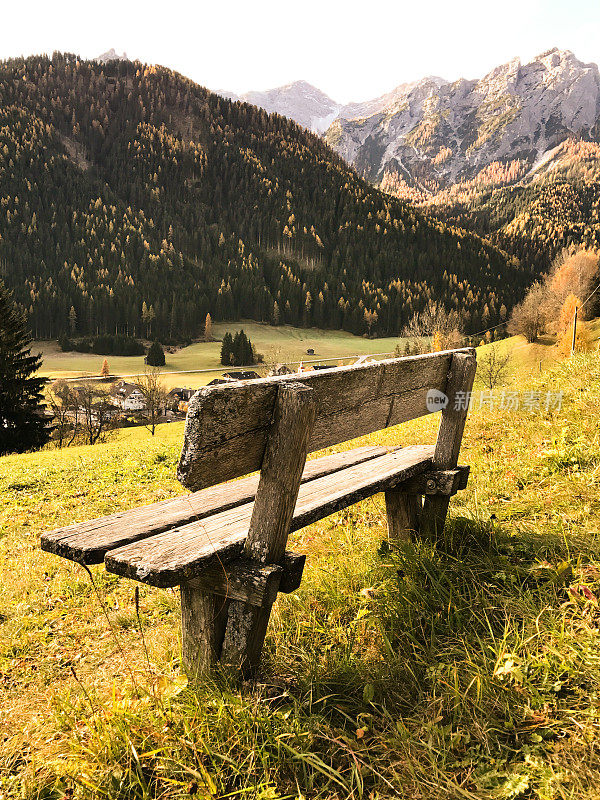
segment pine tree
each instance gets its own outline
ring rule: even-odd
[[[108,378],[110,375],[110,370],[108,362],[106,358],[103,361],[100,374],[102,378]]]
[[[244,349],[243,354],[243,365],[250,365],[254,363],[254,354],[252,344],[250,339],[244,334],[243,339],[243,345]]]
[[[242,328],[232,339],[230,334],[226,334],[223,341],[222,356],[222,363],[226,363],[223,359],[223,353],[226,346],[226,337],[229,336],[227,343],[228,351],[230,354],[230,361],[226,362],[235,366],[244,366],[254,364],[254,353],[252,344],[250,339],[246,335]]]
[[[230,366],[232,362],[233,348],[233,341],[231,333],[226,332],[223,338],[221,352],[221,364],[226,366]]]
[[[16,307],[10,294],[0,281],[0,455],[15,452],[22,452],[43,446],[49,440],[49,431],[41,414],[43,409],[42,394],[44,379],[32,377],[41,365],[41,358],[31,354],[31,335],[28,330],[23,316]]]
[[[158,341],[154,341],[148,351],[146,358],[146,363],[151,366],[165,366],[165,356],[164,351],[161,345]]]
[[[235,336],[233,337],[232,350],[232,361],[233,365],[238,366],[242,365],[243,361],[243,349],[242,336],[244,335],[243,330],[235,333]]]

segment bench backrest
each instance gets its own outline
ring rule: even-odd
[[[202,388],[190,401],[186,422],[183,449],[178,470],[178,478],[188,488],[196,490],[229,480],[261,469],[269,432],[273,419],[278,389],[292,382],[299,382],[313,390],[317,409],[316,418],[308,446],[308,452],[319,450],[392,426],[415,419],[432,411],[426,400],[430,391],[447,392],[449,374],[454,354],[473,355],[473,349],[465,348],[339,368],[253,380],[248,382]]]

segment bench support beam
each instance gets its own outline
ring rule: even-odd
[[[476,370],[476,359],[474,355],[462,353],[453,353],[445,394],[448,398],[448,403],[443,411],[433,461],[433,468],[437,470],[451,470],[456,468],[468,411],[468,398],[472,388]],[[451,495],[425,495],[420,531],[423,536],[433,541],[439,540],[442,536]]]
[[[182,663],[190,680],[196,682],[216,664],[220,655],[221,645],[225,629],[229,601],[223,597],[212,593],[190,581],[180,586],[182,633]]]
[[[299,383],[289,383],[279,386],[273,423],[269,435],[263,460],[260,479],[245,547],[244,556],[256,565],[282,564],[316,413],[316,403],[313,390]],[[272,604],[267,597],[261,609],[238,600],[230,602],[221,655],[222,662],[240,669],[245,677],[251,676],[258,667]]]

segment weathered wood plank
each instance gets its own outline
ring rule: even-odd
[[[283,563],[283,573],[280,580],[278,590],[281,593],[290,593],[296,591],[300,586],[306,559],[306,555],[295,553],[290,551],[286,551]]]
[[[269,433],[256,496],[244,549],[245,557],[264,567],[282,562],[298,495],[310,437],[316,416],[316,400],[314,390],[302,384],[289,382],[278,387],[274,419]],[[243,674],[249,675],[258,667],[274,596],[270,598],[266,597],[261,607],[236,600],[230,603],[221,654],[221,662],[240,669]]]
[[[278,592],[289,593],[299,588],[306,559],[305,555],[286,551],[280,564],[272,564],[262,565],[243,557],[219,566],[204,570],[200,575],[188,582],[193,587],[259,607],[274,601]]]
[[[83,564],[100,564],[108,551],[208,516],[245,504],[254,498],[260,476],[256,475],[227,484],[223,484],[193,493],[92,520],[71,525],[43,534],[41,540],[42,549]],[[302,477],[303,483],[329,474],[357,463],[364,462],[388,452],[390,448],[371,446],[334,454],[307,462]]]
[[[433,469],[446,470],[454,468],[457,463],[468,411],[468,402],[457,402],[461,396],[468,396],[472,388],[476,370],[476,360],[474,351],[468,353],[456,352],[453,356],[445,393],[448,397],[448,404],[443,411],[433,459]],[[448,510],[450,497],[441,495],[426,495],[421,518],[420,534],[434,541],[442,535]]]
[[[105,556],[106,567],[109,571],[158,586],[167,587],[176,585],[197,576],[205,569],[223,564],[241,556],[249,528],[253,505],[249,503],[238,507],[110,551]],[[301,486],[290,526],[291,531],[297,530],[377,493],[395,487],[403,481],[431,468],[434,446],[413,446],[400,449],[368,461],[308,482]]]
[[[272,604],[276,597],[280,580],[283,574],[284,568],[278,564],[264,565],[259,565],[246,558],[241,558],[222,566],[212,568],[205,571],[199,576],[187,582],[188,586],[257,607],[262,607],[265,603]]]
[[[437,439],[433,461],[434,467],[438,469],[450,469],[456,466],[459,454],[468,411],[468,405],[465,399],[461,400],[458,393],[468,396],[472,388],[476,370],[476,359],[474,353],[457,352],[453,355],[445,392],[448,397],[448,403],[443,412]]]
[[[340,443],[429,413],[426,403],[427,392],[431,389],[445,390],[453,350],[405,358],[382,361],[371,364],[332,369],[302,374],[302,382],[314,390],[317,402],[317,417],[308,448],[310,452]],[[211,387],[200,390],[191,400],[186,423],[183,448],[178,470],[178,479],[190,489],[199,489],[260,469],[273,414],[277,386],[298,379],[292,375],[252,381],[245,384]]]

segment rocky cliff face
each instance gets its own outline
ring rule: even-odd
[[[554,166],[561,156],[560,145],[568,139],[600,140],[600,75],[596,64],[583,64],[568,50],[553,49],[524,64],[517,58],[497,67],[480,80],[459,80],[451,83],[432,75],[416,82],[401,84],[391,92],[369,101],[341,105],[306,82],[300,81],[265,92],[250,92],[240,97],[228,92],[217,92],[232,99],[243,100],[289,117],[314,132],[324,134],[328,143],[366,178],[393,192],[423,202],[440,192],[456,186],[509,184]]]
[[[434,192],[460,182],[469,181],[486,172],[510,168],[511,176],[520,177],[542,165],[561,142],[572,136],[597,140],[600,132],[600,76],[596,64],[583,64],[569,51],[552,49],[524,65],[518,58],[496,68],[480,80],[444,83],[437,79],[427,78],[407,88],[383,108],[356,118],[339,116],[325,134],[327,141],[363,175],[373,181],[394,180],[425,192]]]

